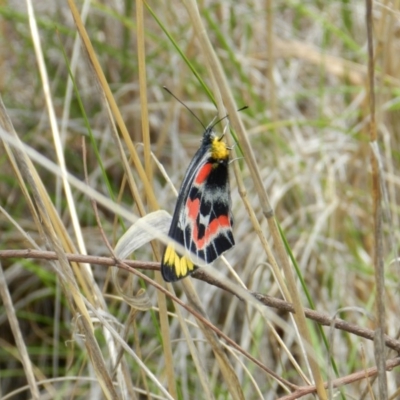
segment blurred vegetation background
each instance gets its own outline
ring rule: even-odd
[[[238,108],[246,105],[250,108],[240,113],[266,190],[303,282],[299,289],[305,306],[338,317],[363,328],[375,330],[374,219],[371,183],[370,104],[367,69],[368,59],[364,1],[217,1],[200,1],[197,6],[211,44],[221,63]],[[65,157],[66,170],[81,181],[85,180],[82,138],[86,138],[88,185],[114,203],[116,208],[99,205],[99,215],[105,234],[113,246],[132,222],[119,214],[118,204],[138,218],[155,210],[150,191],[161,208],[172,214],[176,198],[171,183],[178,189],[193,154],[199,146],[203,127],[162,88],[166,85],[207,125],[218,113],[212,97],[217,95],[193,22],[183,1],[76,1],[89,39],[150,185],[143,180],[122,129],[112,124],[117,117],[103,94],[104,87],[81,42],[68,0],[0,1],[0,95],[20,141],[60,167],[60,153]],[[193,278],[194,286],[210,321],[249,354],[286,381],[280,382],[222,339],[234,378],[228,379],[209,342],[192,315],[142,279],[120,270],[117,279],[127,297],[146,290],[146,308],[134,308],[122,295],[106,266],[77,264],[68,272],[68,263],[25,258],[2,258],[2,303],[0,307],[0,399],[57,398],[215,398],[278,399],[296,390],[283,382],[299,386],[311,385],[311,376],[295,326],[288,312],[265,307],[264,312],[222,289]],[[46,206],[55,234],[51,241],[31,184],[5,148],[10,145],[3,135],[0,150],[0,250],[54,249],[54,240],[59,240],[62,251],[110,257],[97,223],[87,190],[71,186],[71,198],[59,173],[29,153],[38,175],[34,181]],[[385,268],[386,333],[395,340],[399,333],[399,268],[396,262],[399,237],[400,43],[399,1],[375,3],[373,10],[376,86],[376,115],[383,195],[383,257]],[[214,264],[219,273],[257,293],[282,298],[281,291],[240,196],[234,173],[230,174],[236,246],[225,255],[237,275],[237,279],[220,259]],[[333,344],[327,328],[310,321],[309,328],[323,380],[343,377],[375,366],[373,341],[335,329]],[[239,151],[237,162],[248,200],[267,240],[272,239],[246,164]],[[380,398],[377,380],[361,379],[331,391],[340,398]],[[27,349],[25,361],[16,342],[13,325],[3,303],[8,289],[18,324],[14,325]],[[399,366],[386,375],[390,399],[400,395]],[[160,251],[147,244],[133,253],[136,261],[155,261]],[[180,282],[173,285],[177,298],[188,301]],[[132,354],[111,334],[104,321],[110,323]],[[139,55],[144,51],[143,63],[146,79],[139,72]],[[130,179],[122,153],[130,164]],[[151,149],[152,163],[144,162]],[[115,389],[104,389],[113,381]],[[215,128],[222,133],[224,123]],[[144,272],[152,279],[155,272]],[[42,71],[47,73],[48,88]]]

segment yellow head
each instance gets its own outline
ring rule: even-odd
[[[216,160],[225,160],[229,158],[229,151],[225,143],[222,141],[222,137],[214,136],[216,137],[212,138],[211,145],[211,156]]]

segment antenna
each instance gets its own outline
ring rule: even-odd
[[[203,127],[206,131],[208,128],[212,129],[219,123],[223,120],[227,118],[228,118],[229,115],[228,114],[218,120],[214,123],[210,123],[212,124],[211,127],[206,127],[193,111],[185,104],[175,95],[165,86],[163,86],[163,88],[191,113],[196,119]],[[244,106],[237,110],[239,112],[249,108],[248,106]]]
[[[171,95],[182,105],[190,112],[203,127],[205,130],[207,129],[202,122],[194,112],[185,104],[176,96],[165,86],[162,87]]]
[[[226,115],[218,120],[216,122],[212,124],[211,129],[213,128],[219,123],[223,120],[227,118],[228,118],[229,114]],[[239,112],[244,110],[250,107],[246,106],[244,106],[242,107],[241,108],[237,110]]]

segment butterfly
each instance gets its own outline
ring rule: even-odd
[[[218,136],[213,130],[215,123],[205,129],[200,147],[194,156],[188,168],[182,183],[180,189],[168,236],[183,246],[189,252],[193,253],[206,264],[210,264],[223,253],[235,245],[232,230],[233,220],[231,210],[231,201],[228,169],[230,150],[222,139],[224,135]],[[188,254],[184,255],[177,252],[175,242],[170,242],[165,249],[161,263],[161,272],[165,281],[172,282],[184,278],[194,271],[197,267]]]

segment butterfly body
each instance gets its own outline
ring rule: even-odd
[[[222,136],[218,137],[211,127],[205,129],[201,145],[190,163],[180,189],[168,237],[182,245],[206,264],[211,263],[224,252],[235,245],[232,231],[232,223],[230,191],[228,170],[229,158],[229,149],[222,140]],[[193,272],[197,267],[188,254],[183,255],[177,252],[175,243],[171,242],[165,250],[161,264],[161,272],[165,281],[172,282],[183,278]]]

